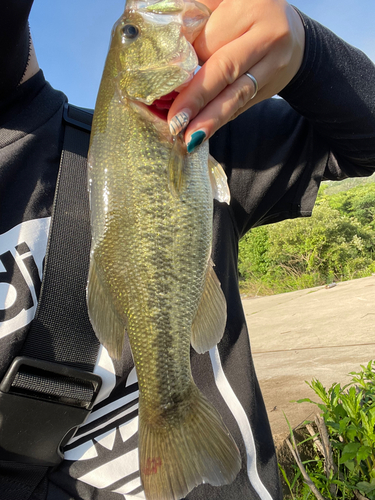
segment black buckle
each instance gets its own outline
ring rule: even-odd
[[[65,103],[63,110],[63,118],[65,122],[82,130],[91,131],[91,127],[93,116],[92,111],[86,110],[83,108],[79,108],[69,103]],[[70,112],[74,110],[79,112],[80,117],[83,120],[77,120],[70,116]]]
[[[11,461],[36,465],[51,466],[58,465],[63,459],[62,448],[75,433],[79,425],[83,423],[88,416],[94,404],[102,383],[101,377],[89,372],[50,362],[24,357],[16,357],[10,367],[0,385],[0,460]]]

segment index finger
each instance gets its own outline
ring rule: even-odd
[[[212,12],[208,20],[203,29],[194,42],[194,46],[199,60],[203,62],[207,61],[216,51],[231,41],[237,38],[246,32],[252,26],[254,17],[253,14],[253,9],[244,9],[242,3],[225,0],[215,0],[204,2]]]
[[[241,36],[228,43],[215,52],[206,62],[185,88],[179,94],[170,108],[168,115],[168,121],[170,122],[174,116],[181,112],[185,112],[191,122],[200,112],[204,108],[229,86],[263,58],[267,52],[268,48],[268,39],[267,34],[262,32],[256,25],[252,30],[247,32]],[[199,115],[192,125],[188,127],[188,132],[191,133],[195,130],[201,127],[206,128],[205,123],[199,121]],[[213,131],[216,127],[212,124],[207,127]],[[215,121],[215,116],[211,118]]]
[[[204,62],[201,69],[181,92],[171,107],[168,116],[169,123],[176,114],[184,112],[191,121],[203,108],[263,57],[264,57],[268,43],[268,37],[258,25],[254,24],[257,17],[257,12],[260,8],[257,2],[250,4],[252,8],[244,8],[243,1],[223,0],[203,0],[207,6],[214,9],[204,28],[193,44],[199,59]]]

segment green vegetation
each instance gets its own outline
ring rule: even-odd
[[[375,272],[375,182],[365,182],[345,191],[328,194],[334,188],[325,183],[320,189],[312,217],[287,220],[277,224],[255,228],[240,240],[239,263],[241,292],[251,295],[266,295],[290,291],[327,284],[336,281],[341,281],[368,276]]]
[[[329,195],[337,194],[337,193],[351,189],[354,187],[371,183],[375,181],[375,173],[369,177],[349,178],[342,181],[325,181],[324,184],[326,187],[326,194]]]
[[[320,399],[320,404],[308,399],[302,399],[297,402],[310,402],[318,406],[322,414],[322,418],[317,416],[316,422],[317,432],[310,426],[308,438],[299,444],[295,444],[293,433],[290,428],[294,452],[303,443],[309,440],[313,449],[311,458],[300,463],[292,479],[288,478],[283,468],[280,466],[281,473],[293,499],[312,498],[319,497],[316,493],[312,494],[312,490],[316,489],[324,499],[332,499],[339,498],[347,500],[358,498],[375,500],[375,361],[370,361],[367,366],[361,365],[362,370],[358,372],[351,372],[352,382],[342,388],[338,383],[333,384],[327,391],[318,380],[313,380],[309,385]],[[295,460],[300,460],[299,454]]]

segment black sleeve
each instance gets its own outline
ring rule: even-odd
[[[311,215],[312,210],[321,180],[371,175],[375,170],[375,66],[362,52],[346,43],[320,24],[301,14],[305,25],[306,45],[303,63],[297,75],[281,93],[282,99],[269,99],[254,106],[218,131],[210,141],[210,150],[214,157],[225,166],[232,195],[231,207],[239,237],[252,227],[289,218]]]
[[[30,39],[28,21],[28,17],[32,6],[33,0],[1,0],[0,5],[0,102],[5,99],[20,82],[25,72],[29,56],[29,49]]]
[[[300,71],[292,81],[280,94],[299,113],[308,119],[317,131],[326,141],[331,153],[325,174],[326,178],[334,179],[343,177],[369,175],[368,167],[373,169],[375,165],[375,66],[363,52],[345,42],[323,26],[300,13],[304,23],[306,35],[306,45],[304,61]]]

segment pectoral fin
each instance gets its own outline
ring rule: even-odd
[[[224,171],[222,166],[209,154],[208,166],[211,185],[214,199],[216,199],[221,202],[230,203],[230,194],[229,187],[227,181],[227,177]]]
[[[212,261],[209,262],[204,289],[201,299],[192,327],[191,346],[199,353],[204,353],[217,344],[221,339],[225,330],[226,320],[226,300],[219,281],[214,271]]]
[[[121,357],[125,332],[125,325],[124,321],[117,312],[110,298],[110,295],[104,286],[100,278],[100,274],[95,261],[95,256],[93,255],[90,260],[90,264],[87,291],[87,302],[89,317],[94,330],[99,340],[106,348],[111,356],[117,359]]]
[[[184,172],[185,152],[182,145],[182,141],[181,134],[177,136],[173,137],[173,144],[170,157],[169,164],[169,188],[171,192],[174,196],[179,196],[180,193],[183,187],[184,179]]]

